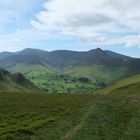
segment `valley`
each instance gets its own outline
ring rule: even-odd
[[[140,63],[139,59],[128,57],[108,51],[104,51],[100,49],[94,50],[88,52],[88,58],[80,54],[80,56],[75,55],[75,52],[60,51],[52,52],[54,55],[51,63],[48,58],[48,53],[40,50],[27,49],[20,52],[3,54],[2,52],[0,55],[0,64],[2,68],[0,70],[0,140],[13,140],[17,139],[26,140],[30,140],[34,139],[41,140],[99,140],[103,139],[104,140],[138,140],[140,137],[140,128],[139,124],[140,112],[140,67]],[[74,63],[71,57],[71,55],[77,58]],[[46,58],[47,60],[39,60],[40,57]],[[89,56],[89,52],[93,55]],[[77,61],[78,57],[81,61]],[[95,59],[97,57],[100,59]]]
[[[140,59],[138,59],[126,56],[109,51],[103,50],[99,48],[85,52],[81,52],[61,50],[49,52],[37,49],[32,49],[28,48],[22,51],[13,53],[7,52],[0,53],[0,67],[4,68],[9,71],[14,73],[17,72],[21,72],[27,79],[32,81],[37,87],[46,91],[49,93],[88,93],[93,92],[98,89],[106,87],[119,80],[128,76],[134,75],[140,72]],[[88,82],[82,82],[77,80],[80,78],[84,78],[88,79]]]

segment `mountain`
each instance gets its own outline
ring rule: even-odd
[[[8,52],[1,52],[0,55],[0,59],[3,59],[10,56],[14,55],[16,53]]]
[[[131,59],[131,57],[120,54],[113,52],[114,51],[105,50],[105,52],[109,54],[111,56],[115,58],[130,59]]]
[[[58,70],[63,70],[72,66],[83,63],[87,64],[104,65],[117,66],[121,66],[128,65],[132,60],[134,61],[139,59],[136,59],[119,54],[109,51],[103,51],[103,50],[99,48],[85,52],[78,52],[74,51],[60,50],[49,52],[37,49],[32,49],[28,48],[24,50],[19,52],[13,53],[12,54],[7,52],[5,53],[1,53],[0,56],[0,65],[8,69],[9,68],[14,65],[21,64],[22,63],[29,65],[42,65],[47,64],[54,68]]]
[[[22,51],[3,56],[4,55],[0,55],[0,66],[10,71],[17,72],[21,72],[25,74],[28,77],[26,74],[31,75],[31,73],[35,72],[34,76],[35,75],[42,73],[58,73],[81,77],[87,77],[92,80],[94,81],[99,80],[97,81],[102,81],[109,84],[118,80],[125,77],[139,73],[140,73],[140,59],[133,58],[123,55],[111,51],[105,50],[103,50],[99,48],[88,51],[81,52],[73,51],[62,50],[52,51],[50,52],[37,49],[32,49],[28,48]],[[44,81],[46,79],[45,75],[44,77]],[[36,81],[37,81],[36,77],[34,77]]]
[[[37,87],[28,80],[20,73],[11,74],[11,73],[1,68],[0,69],[0,92],[17,92],[21,91],[20,92],[31,91],[40,90]]]
[[[99,48],[90,51],[85,53],[84,57],[76,63],[70,67],[65,71],[67,74],[79,76],[82,75],[87,77],[91,79],[97,79],[106,83],[111,83],[116,81],[122,78],[138,73],[140,73],[140,59],[137,59],[125,56],[112,52],[108,51],[104,51]]]

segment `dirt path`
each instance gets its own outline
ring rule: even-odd
[[[74,127],[75,128],[70,129],[68,133],[66,133],[66,135],[61,139],[64,140],[71,140],[77,133],[81,128],[82,130],[82,128],[89,117],[93,111],[94,107],[95,106],[91,106],[87,113],[84,115],[79,124]]]

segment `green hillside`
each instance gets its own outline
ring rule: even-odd
[[[122,67],[124,66],[116,68],[108,66],[107,68],[105,65],[91,65],[93,64],[89,65],[85,64],[85,66],[83,63],[83,66],[77,66],[67,69],[64,73],[68,74],[69,75],[78,76],[82,76],[80,75],[90,78],[92,80],[97,80],[101,82],[104,82],[108,84],[115,82],[115,81],[120,79],[124,77],[128,74],[129,68],[127,67]]]
[[[136,83],[137,84],[122,87],[120,88],[115,89],[108,94],[101,96],[94,106],[94,108],[92,112],[80,130],[74,135],[72,139],[75,140],[86,140],[84,139],[91,140],[95,139],[100,140],[100,139],[107,140],[138,140],[140,137],[140,101],[140,82]]]
[[[25,78],[22,74],[18,73],[12,74],[9,72],[3,69],[0,69],[0,92],[22,92],[20,91],[24,92],[28,92],[26,91],[30,92],[28,91],[32,92],[36,90],[39,90],[35,85]]]
[[[81,129],[76,133],[72,139],[75,140],[83,140],[85,139],[90,140],[94,139],[115,140],[121,139],[119,140],[138,140],[140,137],[140,122],[139,124],[140,118],[140,75],[135,75],[135,76],[123,79],[124,80],[119,81],[115,84],[110,87],[107,88],[102,90],[99,90],[97,94],[103,94],[97,101],[94,107],[93,111],[88,118]]]
[[[111,86],[105,89],[101,90],[100,90],[96,93],[101,93],[105,94],[119,90],[121,90],[121,92],[128,93],[133,93],[133,89],[135,93],[137,91],[139,91],[140,79],[140,74],[134,76],[132,76],[121,80],[117,82]]]

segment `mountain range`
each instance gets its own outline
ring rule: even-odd
[[[6,63],[11,62],[11,64],[7,65],[7,68],[11,67],[13,65],[22,64],[20,63],[35,65],[33,64],[43,65],[48,64],[58,70],[63,70],[72,66],[76,66],[78,64],[83,64],[84,61],[86,65],[87,64],[93,64],[102,65],[119,66],[133,64],[132,60],[133,61],[136,61],[140,59],[135,59],[124,55],[118,54],[114,52],[110,51],[104,51],[99,48],[85,52],[81,52],[62,50],[58,50],[49,52],[37,49],[32,49],[28,48],[24,50],[19,52],[12,53],[8,52],[4,52],[0,53],[0,59],[1,65],[5,65]]]
[[[13,53],[9,52],[4,52],[0,53],[0,67],[4,68],[7,70],[14,72],[21,72],[26,75],[28,73],[32,72],[36,72],[36,71],[41,73],[45,72],[52,73],[57,73],[66,74],[68,75],[80,77],[80,76],[84,77],[88,77],[89,79],[94,80],[102,81],[106,83],[111,83],[125,77],[140,73],[140,59],[127,56],[116,53],[111,51],[105,50],[103,50],[99,48],[88,51],[79,52],[75,51],[59,50],[49,52],[47,51],[36,49],[27,48],[22,51],[17,52]]]

